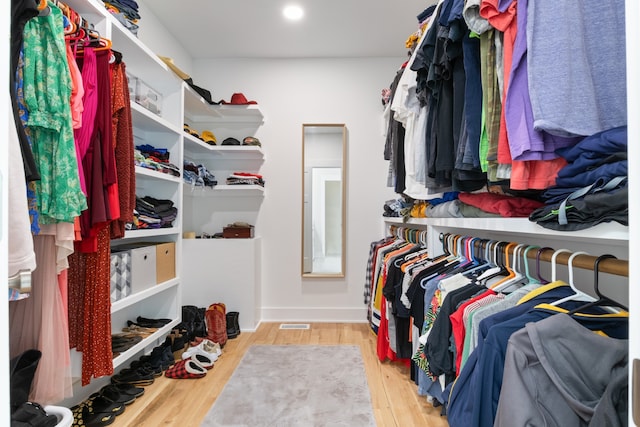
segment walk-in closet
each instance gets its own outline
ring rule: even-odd
[[[9,369],[0,386],[5,405],[3,426],[306,426],[401,427],[640,426],[640,350],[637,282],[640,277],[637,198],[640,128],[640,56],[631,41],[640,38],[640,4],[634,1],[476,0],[341,1],[231,2],[152,0],[11,0],[7,4],[0,51],[8,87],[2,119],[9,134],[0,154],[0,250],[9,293],[0,315],[6,338],[0,341],[0,359]]]

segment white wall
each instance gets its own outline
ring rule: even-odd
[[[381,90],[390,84],[398,67],[406,58],[400,50],[398,58],[267,60],[194,60],[187,56],[183,48],[159,22],[149,7],[139,1],[141,16],[139,39],[158,54],[171,57],[181,69],[191,75],[197,85],[210,90],[214,100],[229,99],[234,92],[242,92],[250,99],[258,101],[265,118],[265,124],[257,134],[263,145],[266,159],[261,169],[266,179],[266,193],[256,225],[256,233],[262,237],[263,320],[348,321],[366,321],[366,309],[363,304],[364,279],[369,243],[380,238],[383,229],[380,219],[384,202],[396,196],[390,189],[385,190],[388,164],[383,158]],[[345,123],[348,130],[347,187],[347,265],[345,279],[301,279],[301,190],[302,176],[301,155],[302,123]]]
[[[363,304],[364,280],[369,244],[381,237],[381,217],[384,201],[394,197],[393,191],[385,191],[387,164],[383,157],[381,90],[390,84],[398,67],[405,58],[394,58],[363,59],[235,60],[195,60],[193,77],[198,84],[212,91],[214,99],[229,100],[233,92],[243,92],[247,98],[258,102],[265,117],[265,124],[257,132],[265,153],[265,161],[261,169],[266,181],[266,194],[256,226],[256,233],[262,237],[263,321],[366,321],[366,309]],[[348,130],[347,186],[347,266],[345,279],[301,279],[301,254],[302,168],[302,123],[345,123]]]
[[[191,75],[193,68],[193,64],[192,59],[185,49],[176,39],[160,22],[153,12],[153,8],[138,0],[139,12],[142,17],[139,22],[138,38],[148,47],[158,55],[165,56],[172,58],[175,65],[187,74]]]

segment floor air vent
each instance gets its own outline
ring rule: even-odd
[[[306,323],[294,323],[296,324],[290,323],[292,324],[280,324],[279,330],[280,329],[285,329],[290,330],[288,329],[302,330],[306,330],[310,329],[310,325]]]

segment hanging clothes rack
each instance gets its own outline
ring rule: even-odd
[[[629,261],[615,258],[606,258],[600,260],[598,268],[599,272],[628,277],[629,275]],[[593,270],[599,257],[597,255],[579,254],[572,259],[572,266],[587,270]],[[527,258],[538,261],[552,262],[552,257],[556,250],[549,247],[544,247],[537,251],[528,251],[526,254]],[[568,265],[569,260],[573,254],[569,251],[558,254],[554,262],[558,264]],[[482,239],[472,242],[477,249],[481,249]],[[515,246],[507,248],[507,253],[512,256]],[[445,235],[441,234],[439,239],[442,241]]]
[[[426,247],[427,245],[427,230],[422,230],[414,228],[404,227],[393,225],[389,226],[389,233],[395,237],[403,240],[407,242],[415,244]]]

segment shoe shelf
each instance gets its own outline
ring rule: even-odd
[[[135,356],[152,344],[157,342],[169,333],[176,326],[181,323],[181,319],[175,319],[166,325],[158,329],[158,330],[130,348],[113,359],[114,370],[117,370],[121,366],[129,362]]]
[[[147,299],[152,296],[177,286],[180,282],[179,278],[174,278],[136,293],[112,303],[111,308],[111,313],[113,314]]]
[[[190,184],[186,183],[184,185],[184,195],[194,197],[260,197],[264,196],[265,188],[258,185],[229,185],[221,184],[214,187],[196,187]]]

